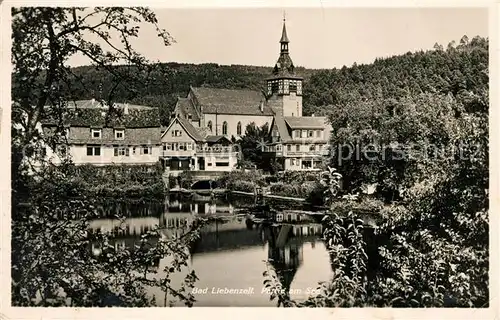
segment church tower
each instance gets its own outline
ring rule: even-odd
[[[289,40],[287,35],[285,19],[283,19],[283,24],[282,35],[280,41],[280,55],[274,68],[272,77],[267,79],[267,90],[268,102],[275,112],[284,116],[293,116],[302,117],[302,87],[303,79],[295,74],[294,66],[289,54]]]

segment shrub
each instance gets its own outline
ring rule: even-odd
[[[231,182],[227,184],[226,188],[233,191],[253,192],[254,192],[256,185],[254,182],[243,180],[238,180],[236,181],[231,181]]]

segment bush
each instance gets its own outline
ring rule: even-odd
[[[308,197],[310,193],[314,190],[316,182],[309,182],[301,184],[287,184],[282,182],[278,182],[278,183],[271,185],[270,190],[271,194],[284,196],[304,198]]]
[[[243,180],[238,180],[236,181],[231,181],[231,182],[227,184],[226,188],[233,191],[253,192],[254,192],[256,185],[254,182]]]

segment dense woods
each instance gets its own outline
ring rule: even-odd
[[[377,210],[383,220],[375,232],[377,238],[382,239],[375,253],[367,258],[367,244],[363,238],[363,226],[352,207],[362,202],[336,197],[331,206],[332,216],[325,222],[329,226],[325,234],[330,252],[334,273],[332,281],[321,285],[321,294],[302,302],[291,301],[287,295],[275,295],[279,305],[294,306],[361,307],[365,306],[422,307],[485,307],[489,306],[488,247],[489,172],[488,167],[488,41],[478,37],[469,41],[465,36],[458,45],[450,42],[446,50],[437,45],[435,51],[414,53],[376,61],[371,65],[320,72],[311,77],[307,89],[307,102],[316,105],[317,112],[329,115],[333,128],[330,163],[342,175],[343,194],[352,200],[369,182],[377,185],[376,200],[386,202],[382,209]],[[272,274],[265,284],[280,288]],[[367,266],[374,257],[379,267],[370,271]]]
[[[111,81],[112,77],[107,71],[89,66],[85,66],[74,68],[74,82],[72,86],[72,98],[76,100],[83,99],[101,98],[106,99],[113,89],[113,100],[117,102],[128,102],[156,107],[160,109],[162,124],[168,124],[169,116],[175,105],[177,97],[186,97],[190,87],[208,86],[217,88],[240,89],[244,88],[258,90],[263,90],[265,86],[264,81],[272,72],[272,67],[263,67],[238,65],[198,64],[163,63],[152,66],[150,70],[139,73],[138,77],[142,77],[138,85],[132,89],[125,83],[119,85],[115,88],[115,82]],[[297,67],[298,72],[307,78],[315,71]],[[126,68],[120,66],[116,68]]]

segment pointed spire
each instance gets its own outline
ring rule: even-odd
[[[288,39],[286,30],[286,26],[285,22],[286,22],[285,14],[284,12],[283,25],[282,34],[280,42],[283,43],[289,43],[289,39]]]

